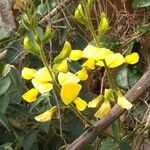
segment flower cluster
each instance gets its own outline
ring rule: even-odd
[[[88,71],[95,69],[96,66],[101,66],[101,67],[105,66],[104,62],[106,63],[107,67],[112,68],[117,67],[125,63],[129,64],[133,64],[137,63],[139,59],[139,55],[137,53],[133,53],[124,57],[119,53],[115,53],[109,49],[103,48],[99,48],[92,45],[88,45],[83,51],[79,50],[72,50],[71,46],[69,42],[65,42],[64,46],[62,50],[59,55],[55,57],[53,66],[49,69],[45,67],[41,68],[37,70],[30,68],[25,67],[22,71],[22,77],[27,80],[31,80],[32,84],[33,84],[33,88],[28,91],[22,96],[24,100],[30,103],[35,101],[39,94],[43,94],[52,90],[55,86],[53,79],[54,77],[58,81],[60,89],[60,96],[64,104],[67,105],[74,104],[79,111],[84,111],[87,107],[92,108],[100,107],[95,114],[95,117],[99,118],[103,117],[109,113],[111,109],[111,102],[115,102],[113,93],[111,89],[105,89],[104,95],[100,95],[88,103],[86,101],[79,97],[80,90],[83,87],[79,84],[80,80],[86,80],[88,77]],[[42,122],[50,120],[57,110],[56,105],[42,114],[35,117],[36,120]],[[82,65],[82,69],[75,73],[70,73],[68,65],[68,61],[76,61],[80,59],[84,59],[85,60]],[[118,89],[116,92],[118,105],[126,109],[131,109],[132,105],[121,93]]]
[[[104,48],[100,48],[90,45],[88,45],[83,51],[82,57],[88,59],[82,64],[82,68],[77,74],[77,76],[82,80],[86,80],[88,78],[88,74],[87,71],[95,69],[95,67],[96,65],[102,67],[104,66],[104,60],[108,68],[114,68],[119,66],[123,64],[124,63],[130,64],[134,64],[138,62],[139,61],[139,57],[138,53],[131,53],[131,54],[124,57],[119,53],[115,53],[112,51],[108,49]]]

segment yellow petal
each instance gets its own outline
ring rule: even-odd
[[[79,111],[81,111],[85,110],[87,106],[87,102],[80,98],[81,97],[77,97],[72,101],[75,103],[76,107]]]
[[[56,71],[66,73],[68,71],[68,67],[67,60],[64,60],[59,63],[53,65],[53,69]]]
[[[52,90],[53,86],[51,83],[45,82],[44,83],[39,81],[35,78],[33,80],[32,78],[32,83],[35,88],[42,94],[43,94]]]
[[[124,97],[126,96],[119,96],[117,100],[118,105],[123,108],[127,109],[131,109],[133,105]]]
[[[107,55],[113,53],[113,52],[108,49],[104,48],[100,48],[90,45],[89,45],[84,49],[83,53],[83,57],[88,58],[94,59],[96,61],[104,59]]]
[[[76,75],[70,72],[64,73],[60,72],[58,75],[58,80],[61,86],[62,85],[68,83],[78,83],[80,80]]]
[[[83,70],[78,71],[76,74],[79,79],[84,81],[85,80],[88,78],[88,74],[86,69],[84,68],[81,69]]]
[[[63,84],[61,91],[61,96],[62,100],[66,106],[67,105],[70,104],[77,96],[78,95],[80,91],[82,86],[80,84],[74,83],[66,83],[68,84]]]
[[[36,72],[36,70],[31,68],[25,67],[24,67],[22,71],[22,77],[27,80],[29,80],[33,78]]]
[[[100,95],[98,96],[89,102],[88,105],[89,108],[94,108],[98,106],[99,106],[103,99],[103,95]]]
[[[103,60],[99,60],[96,64],[97,65],[103,67],[104,65]]]
[[[82,54],[84,53],[80,50],[72,50],[70,56],[69,57],[71,60],[76,61],[82,58]]]
[[[134,64],[138,62],[139,60],[139,54],[135,52],[134,53],[130,53],[132,54],[126,56],[125,58],[125,62],[129,64]]]
[[[92,59],[88,59],[87,61],[83,63],[82,67],[86,67],[86,69],[91,69],[91,70],[95,69],[95,61]]]
[[[109,102],[107,101],[105,101],[98,110],[95,114],[94,116],[98,118],[102,118],[106,116],[111,110],[111,106]]]
[[[35,77],[38,81],[43,82],[45,82],[52,81],[52,77],[51,77],[47,68],[45,67],[44,67],[40,69],[36,72]]]
[[[110,54],[105,57],[105,61],[108,67],[112,68],[117,67],[123,64],[125,61],[124,57],[119,53],[114,53],[116,54]],[[96,63],[98,64],[96,65],[101,66],[102,62],[101,61]]]
[[[35,120],[39,122],[43,122],[50,121],[56,112],[57,111],[57,107],[55,106],[52,107],[52,108],[39,115],[35,117]]]
[[[22,95],[22,98],[26,101],[30,103],[36,100],[38,93],[39,93],[37,89],[33,88],[31,89]]]

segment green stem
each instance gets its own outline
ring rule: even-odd
[[[110,70],[109,69],[107,65],[105,60],[103,60],[104,65],[108,78],[110,86],[112,90],[113,96],[115,101],[117,101],[117,96],[115,90],[116,92],[117,88],[111,76]]]
[[[89,126],[93,126],[93,124],[84,116],[73,106],[73,104],[68,105],[70,106],[70,107],[78,117],[79,118],[87,125]]]
[[[86,0],[82,0],[82,5],[83,3],[82,7],[83,5],[84,10],[87,20],[87,26],[89,29],[96,43],[96,46],[99,47],[100,47],[100,45],[99,41],[98,36],[97,36],[95,31],[94,28],[91,18],[90,14],[90,10],[89,9],[91,8],[87,8],[89,7],[85,4],[87,3]]]

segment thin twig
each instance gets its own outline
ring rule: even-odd
[[[40,20],[39,24],[43,25],[44,24],[52,17],[59,11],[60,11],[62,7],[68,4],[71,0],[64,0],[64,1],[55,7],[47,14]]]

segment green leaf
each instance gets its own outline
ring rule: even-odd
[[[142,76],[144,67],[143,64],[139,63],[138,64],[129,66],[128,68],[129,68],[128,76],[129,80],[128,79],[129,83],[130,88],[132,88],[141,77]]]
[[[110,139],[106,139],[102,141],[100,146],[100,150],[112,150],[116,149],[116,143],[114,142]]]
[[[43,15],[47,14],[48,10],[48,5],[46,4],[42,4],[38,6],[36,13],[40,15],[41,16],[45,16]]]
[[[117,73],[116,77],[115,78],[116,84],[123,89],[126,90],[129,88],[128,77],[128,70],[127,66],[124,66],[121,68],[120,69]]]
[[[6,93],[6,95],[0,96],[0,110],[3,114],[5,112],[8,106],[9,102],[9,97]]]
[[[118,119],[116,120],[112,123],[112,129],[113,135],[116,140],[118,140],[119,143],[121,136],[121,129],[120,120]]]
[[[14,144],[12,143],[6,143],[0,146],[0,150],[13,150],[12,145]]]
[[[142,64],[140,62],[139,64],[133,65],[128,65],[128,66],[126,65],[121,67],[119,71],[117,73],[115,79],[117,85],[121,88],[125,90],[129,90],[128,89],[133,87],[140,78],[142,76],[143,72],[143,68],[144,68]]]
[[[7,63],[11,63],[14,62],[12,63],[16,62],[19,63],[22,56],[19,54],[23,51],[23,47],[22,44],[15,40],[16,41],[11,41],[7,47],[9,47],[7,49],[7,53],[5,59],[5,60]]]
[[[146,7],[150,6],[150,0],[134,0],[134,1],[132,5],[133,8],[137,8]]]
[[[37,132],[35,131],[31,131],[27,134],[26,134],[23,140],[23,146],[24,150],[31,150],[33,145],[36,141],[37,137]]]
[[[116,36],[112,37],[104,36],[101,38],[100,39],[100,44],[101,46],[109,49],[115,52],[116,51],[120,48],[121,45],[120,42],[119,38]]]
[[[11,84],[11,78],[8,76],[5,77],[0,80],[0,95],[5,94],[9,88]]]
[[[119,144],[120,150],[131,150],[131,148],[129,144],[125,142],[122,142]]]
[[[31,107],[29,111],[31,112],[37,105],[44,101],[48,101],[49,97],[49,93],[45,93],[47,94],[44,94],[37,98],[37,100],[31,104]]]
[[[93,146],[89,144],[90,145],[86,145],[83,149],[84,150],[95,150],[94,146]]]
[[[10,72],[11,68],[10,69],[10,64],[6,64],[3,69],[2,74],[3,78],[4,77]]]
[[[7,119],[4,114],[0,112],[0,122],[9,132],[10,130],[10,126]]]

